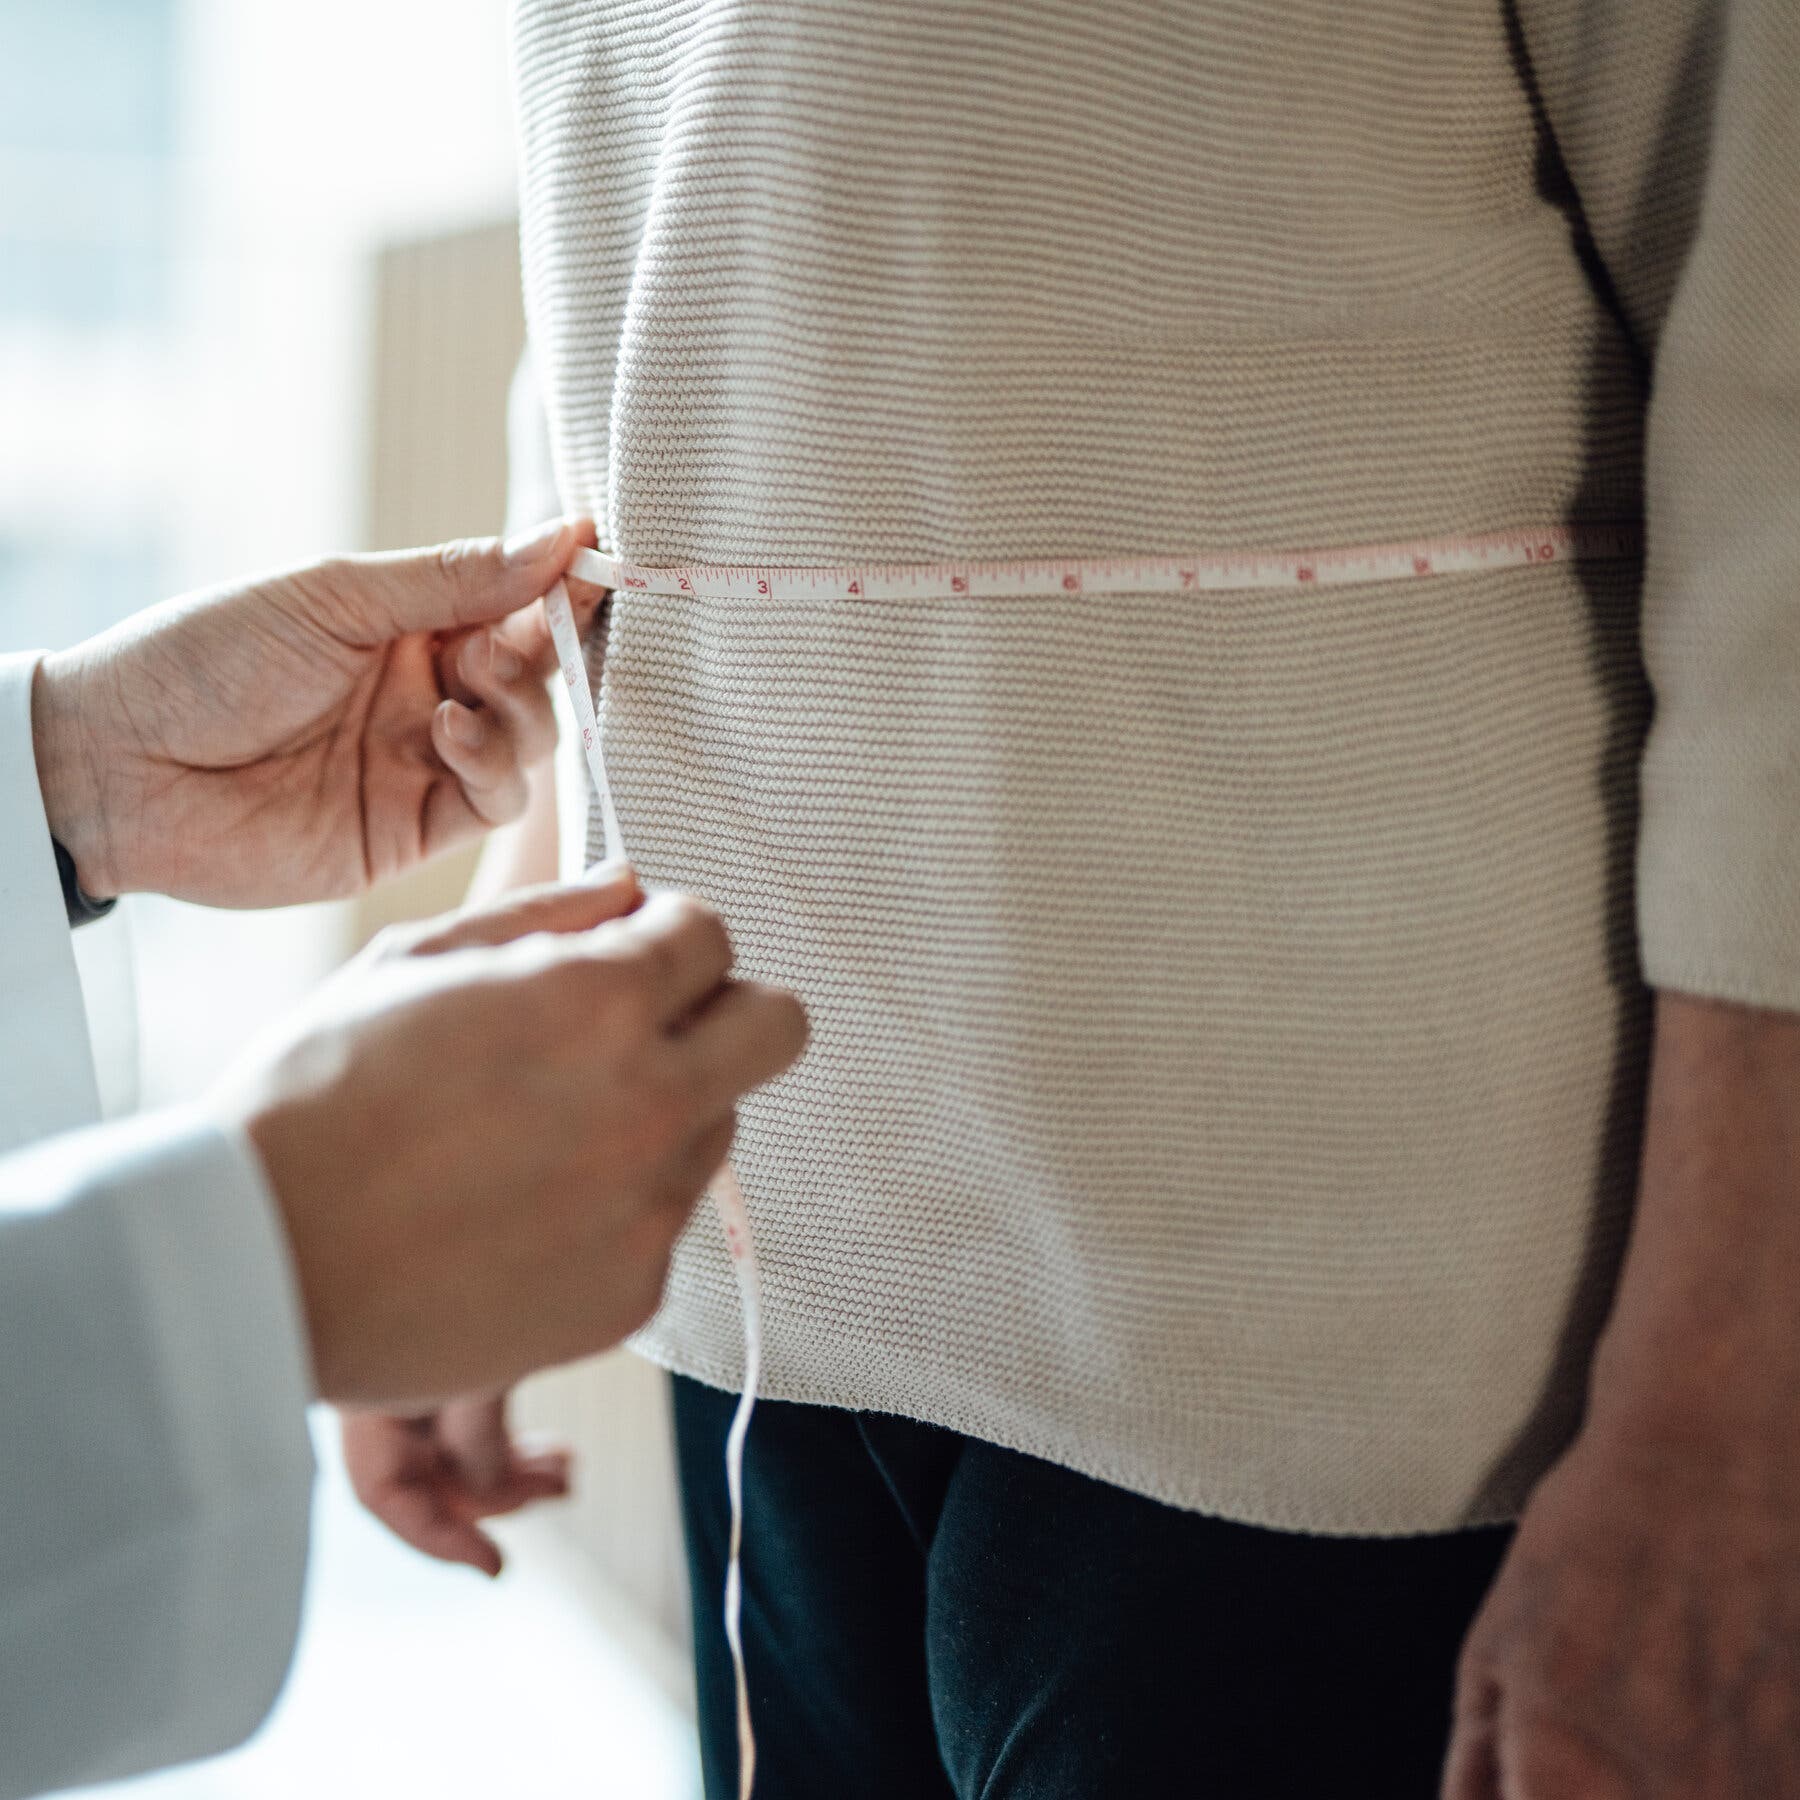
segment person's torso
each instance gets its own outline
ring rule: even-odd
[[[1632,568],[1556,568],[1317,592],[857,607],[620,597],[606,657],[604,722],[627,844],[645,871],[718,901],[749,970],[797,985],[814,1012],[815,1044],[799,1071],[746,1108],[738,1158],[765,1257],[770,1392],[929,1418],[1193,1507],[1322,1530],[1415,1530],[1504,1513],[1569,1429],[1627,1206],[1645,1017],[1631,957],[1629,864],[1642,694]],[[564,503],[599,519],[603,544],[644,563],[820,564],[1386,543],[1637,513],[1644,387],[1638,356],[1593,279],[1502,1],[1042,0],[639,4],[520,0],[526,289]],[[708,1380],[737,1379],[737,1316],[726,1259],[702,1218],[683,1245],[649,1351]]]

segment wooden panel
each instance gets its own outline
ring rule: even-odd
[[[398,549],[498,531],[507,509],[507,397],[525,337],[515,221],[506,220],[464,231],[386,246],[375,254],[369,390],[369,459],[363,543],[367,549]],[[480,851],[473,846],[379,887],[358,905],[354,931],[359,944],[387,924],[444,911],[461,901]]]

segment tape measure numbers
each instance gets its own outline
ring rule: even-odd
[[[776,568],[704,565],[649,569],[604,552],[580,551],[571,566],[572,576],[616,592],[750,600],[872,601],[1234,591],[1335,586],[1425,578],[1581,560],[1630,560],[1641,554],[1642,531],[1634,522],[1558,526],[1392,544],[1276,552],[1245,552],[1068,560],[980,561],[832,568]]]

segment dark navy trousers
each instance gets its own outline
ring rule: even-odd
[[[1511,1535],[1503,1527],[1403,1539],[1328,1538],[1257,1529],[1171,1508],[1049,1463],[911,1420],[766,1401],[757,1410],[746,1457],[745,1639],[759,1752],[758,1800],[1346,1800],[1436,1800],[1458,1649]],[[722,1448],[735,1397],[677,1377],[675,1419],[693,1592],[701,1739],[708,1800],[737,1800],[734,1679],[720,1616],[728,1527]]]

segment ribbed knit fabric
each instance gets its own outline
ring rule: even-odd
[[[1630,1208],[1650,980],[1800,1007],[1800,532],[1800,116],[1793,0],[1369,0],[519,0],[528,304],[565,503],[597,515],[604,544],[642,562],[826,563],[1343,545],[1638,513],[1651,388],[1649,566],[1540,569],[1332,591],[863,607],[621,598],[604,670],[604,726],[626,837],[645,872],[718,901],[750,971],[796,985],[812,1006],[816,1043],[800,1069],[746,1107],[738,1155],[765,1262],[769,1392],[932,1419],[1189,1507],[1297,1529],[1400,1533],[1507,1515],[1569,1434]],[[700,1379],[732,1386],[742,1369],[734,1286],[710,1214],[684,1240],[647,1352]],[[1659,703],[1638,819],[1650,657]],[[1641,966],[1630,875],[1643,865]]]

